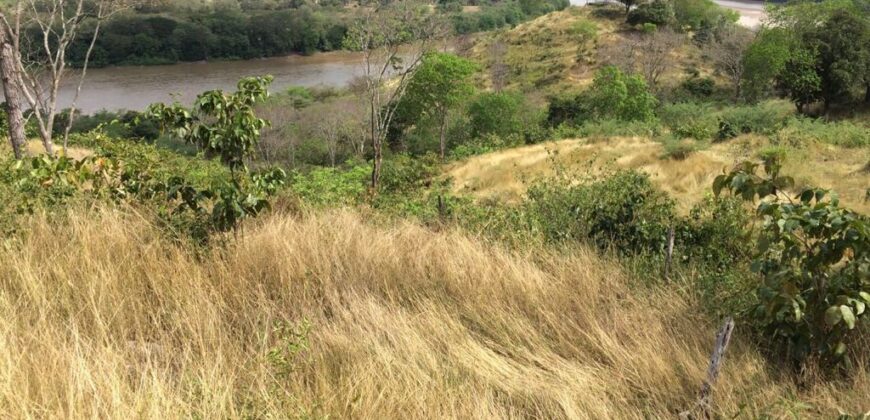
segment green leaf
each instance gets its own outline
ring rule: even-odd
[[[813,198],[815,194],[815,192],[811,189],[807,189],[802,192],[799,197],[800,201],[806,204],[810,202]]]
[[[834,350],[834,354],[839,357],[846,353],[846,344],[842,342],[839,342],[836,346]]]
[[[859,292],[859,295],[868,303],[870,303],[870,293],[861,291],[863,292]]]
[[[825,311],[825,321],[828,326],[832,327],[838,324],[842,319],[842,313],[838,306],[832,306]]]
[[[841,305],[839,308],[842,315],[843,320],[850,329],[854,329],[856,321],[856,318],[851,308],[845,305]]]

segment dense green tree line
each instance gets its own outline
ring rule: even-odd
[[[299,1],[270,5],[252,5],[245,3],[188,9],[167,6],[144,8],[114,17],[101,28],[92,54],[91,65],[97,67],[112,65],[158,64],[215,59],[244,59],[284,55],[294,53],[309,54],[340,49],[353,15],[352,9],[344,9],[342,2],[314,5]],[[569,6],[567,0],[511,0],[500,2],[481,2],[477,11],[464,11],[462,6],[469,5],[469,1],[440,2],[437,11],[450,21],[455,31],[460,34],[489,30],[516,24],[528,19]],[[82,64],[96,25],[91,21],[70,49],[71,62],[76,66]]]
[[[194,12],[184,15],[142,14],[138,13],[119,16],[106,23],[96,42],[92,58],[92,66],[170,63],[180,61],[194,61],[210,59],[240,59],[271,56],[294,53],[310,54],[319,51],[328,51],[340,48],[347,28],[347,19],[340,14],[304,7],[297,9],[244,12],[239,10],[227,9]],[[91,36],[85,32],[72,47],[70,55],[74,64],[81,64]]]

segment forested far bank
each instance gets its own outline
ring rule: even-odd
[[[186,2],[137,7],[114,16],[103,24],[94,45],[89,66],[168,64],[187,61],[247,59],[294,54],[309,54],[343,49],[343,42],[349,27],[360,10],[371,6],[347,1],[307,2],[236,1],[232,0],[203,5]],[[520,0],[473,2],[466,0],[440,1],[431,9],[442,18],[448,28],[460,35],[515,25],[527,20],[568,6],[568,0]],[[98,23],[94,20],[85,24],[69,52],[71,65],[82,66]],[[35,27],[31,34],[36,39],[41,36]]]

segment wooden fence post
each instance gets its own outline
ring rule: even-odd
[[[670,227],[668,234],[668,244],[667,249],[665,269],[664,276],[666,280],[670,280],[670,274],[673,254],[674,248],[675,235],[675,231],[674,227]]]
[[[722,361],[730,341],[735,325],[733,319],[729,317],[725,322],[718,332],[713,352],[711,356],[706,378],[702,385],[696,405],[691,409],[680,413],[680,418],[685,420],[696,419],[703,419],[708,420],[713,419],[711,405],[713,388],[718,378]]]

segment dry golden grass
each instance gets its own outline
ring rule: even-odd
[[[73,159],[80,160],[93,154],[93,151],[89,149],[80,147],[68,147],[65,155]],[[29,155],[34,156],[45,154],[45,150],[40,140],[31,140],[27,142],[26,150]],[[55,144],[55,149],[58,154],[62,154],[64,153],[62,145]]]
[[[564,10],[547,14],[513,28],[484,35],[478,38],[468,55],[487,68],[493,64],[492,44],[499,42],[505,45],[503,61],[511,71],[506,80],[508,88],[524,91],[530,94],[561,93],[566,89],[574,90],[581,89],[591,84],[596,72],[604,65],[613,61],[612,55],[623,53],[629,43],[629,38],[637,35],[637,31],[624,22],[624,17],[620,14],[615,18],[596,16],[594,7],[571,7]],[[694,44],[688,42],[671,52],[671,61],[661,76],[659,88],[676,87],[685,76],[685,68],[696,68],[704,75],[714,76],[726,83],[721,76],[715,76],[709,63]],[[579,28],[595,27],[595,36],[591,39],[585,38]],[[485,70],[486,78],[480,82],[487,87],[491,86],[490,74]]]
[[[197,258],[165,240],[142,219],[121,210],[80,210],[61,221],[35,217],[22,239],[6,241],[0,248],[0,410],[6,418],[281,418],[306,416],[340,418],[668,418],[691,404],[703,376],[714,331],[688,293],[677,288],[631,289],[625,274],[615,265],[581,249],[562,255],[541,252],[531,255],[510,253],[456,232],[433,232],[408,223],[386,228],[364,223],[357,213],[339,212],[295,218],[273,215],[239,233],[236,245]],[[793,409],[808,417],[832,417],[838,408],[854,412],[867,409],[870,377],[862,368],[846,383],[798,389],[788,377],[774,378],[758,355],[741,340],[739,329],[715,396],[719,413],[729,416],[742,412],[747,419],[766,413],[781,417]],[[310,348],[279,370],[268,354],[283,342],[271,327],[277,322],[295,322],[311,320]],[[801,399],[814,408],[799,408],[794,400]]]
[[[622,168],[637,169],[649,174],[656,185],[676,199],[682,211],[688,210],[710,192],[714,178],[740,161],[756,157],[757,151],[768,142],[759,137],[745,136],[734,141],[715,145],[709,149],[694,153],[684,160],[673,160],[663,157],[662,144],[643,138],[615,138],[593,141],[582,139],[563,140],[499,151],[470,158],[446,168],[446,176],[452,178],[455,192],[470,193],[480,198],[494,198],[512,202],[520,200],[530,184],[554,175],[558,168],[572,174],[595,174],[605,169]],[[828,145],[810,145],[806,150],[794,150],[785,160],[784,173],[795,177],[799,184],[831,188],[839,194],[844,203],[859,211],[870,212],[870,204],[865,199],[867,187],[870,183],[870,171],[863,169],[870,159],[869,150],[843,149]]]

